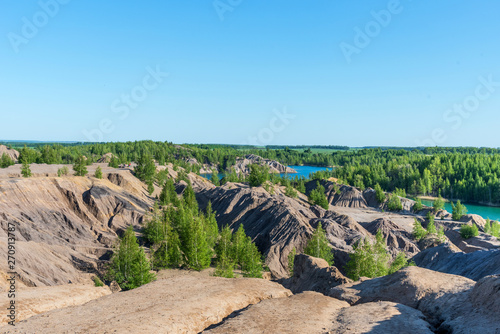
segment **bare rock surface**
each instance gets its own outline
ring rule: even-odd
[[[467,333],[471,332],[480,333],[496,333],[500,328],[500,323],[496,320],[498,303],[500,295],[500,281],[497,276],[489,276],[477,283],[465,277],[441,273],[417,267],[407,267],[391,275],[349,284],[333,288],[330,292],[330,296],[347,301],[351,304],[356,305],[380,301],[389,301],[402,304],[419,310],[425,315],[428,322],[435,327],[438,332]]]
[[[372,302],[358,305],[342,309],[336,317],[333,324],[328,332],[330,334],[359,334],[363,333],[378,334],[396,333],[407,334],[418,334],[433,333],[431,325],[425,321],[424,315],[419,311],[404,305],[390,302],[382,301],[384,302]]]
[[[16,320],[23,320],[35,315],[61,308],[70,306],[81,305],[98,298],[111,294],[111,290],[107,287],[97,287],[87,284],[66,284],[66,285],[24,288],[18,289],[16,299]],[[6,325],[9,320],[5,315],[5,311],[9,305],[10,301],[5,292],[0,295],[0,315],[0,326]]]
[[[83,333],[88,334],[111,333],[198,333],[213,324],[217,324],[233,312],[266,299],[289,297],[291,292],[276,283],[261,279],[230,279],[211,277],[198,273],[192,273],[159,280],[130,291],[115,293],[79,306],[73,306],[47,312],[30,318],[17,324],[14,328],[7,326],[0,328],[1,333]]]
[[[212,329],[207,330],[203,333],[332,333],[340,334],[355,333],[432,333],[430,324],[425,321],[423,314],[419,311],[403,305],[389,302],[369,303],[351,307],[345,302],[313,292],[305,292],[287,298],[269,299],[252,306]]]
[[[286,298],[268,299],[251,306],[234,317],[227,320],[215,328],[204,331],[203,333],[239,333],[243,334],[272,333],[325,333],[331,326],[335,314],[341,309],[350,306],[346,302],[340,301],[320,294],[315,292],[306,292]]]
[[[300,254],[295,256],[294,265],[294,271],[292,277],[281,282],[286,287],[294,293],[298,293],[306,291],[315,291],[326,295],[332,287],[352,282],[349,278],[345,277],[336,267],[330,265],[324,260],[320,258],[315,258],[304,254]]]
[[[427,249],[414,256],[413,259],[418,266],[437,271],[466,277],[476,281],[486,276],[493,275],[500,275],[500,250],[478,251],[470,253],[465,253],[448,244],[444,244],[437,247]]]

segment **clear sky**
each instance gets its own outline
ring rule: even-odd
[[[49,0],[33,1],[3,0],[0,5],[0,140],[117,141],[148,139],[181,143],[321,144],[359,146],[415,146],[419,145],[500,147],[500,99],[500,2],[493,0],[464,1],[406,0],[397,1],[305,0],[176,0],[141,1]]]

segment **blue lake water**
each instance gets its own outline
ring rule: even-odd
[[[308,178],[310,173],[313,173],[322,170],[332,170],[332,168],[323,167],[309,166],[289,166],[289,167],[294,169],[298,172],[297,173],[289,174],[287,175],[291,178],[298,177],[304,176],[302,177]],[[212,175],[210,174],[199,174],[202,176],[210,180]],[[221,174],[218,174],[220,180],[224,175],[223,173],[219,173]],[[281,174],[282,176],[286,174]]]
[[[490,218],[491,220],[495,220],[500,221],[500,207],[492,207],[479,205],[469,204],[464,203],[467,209],[468,214],[476,214],[481,216],[485,219]],[[451,203],[447,202],[445,204],[445,210],[451,213],[452,211]],[[433,201],[427,200],[422,200],[422,204],[432,207]]]

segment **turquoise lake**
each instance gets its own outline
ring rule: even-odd
[[[481,216],[485,219],[490,218],[491,220],[495,220],[500,221],[500,207],[493,207],[470,204],[463,203],[467,209],[469,214],[476,214]],[[451,203],[447,202],[445,204],[445,210],[451,213],[452,211]],[[432,207],[433,201],[427,200],[422,200],[422,204]]]
[[[299,177],[302,176],[306,178],[309,177],[309,174],[312,173],[322,170],[332,170],[332,168],[323,167],[307,166],[289,166],[289,167],[294,169],[298,172],[293,174],[288,174],[289,177],[293,178],[297,176]],[[211,174],[199,174],[207,179],[211,179]],[[219,176],[219,180],[220,179],[225,175],[221,173],[217,175]],[[282,174],[280,175],[284,175],[286,174]]]

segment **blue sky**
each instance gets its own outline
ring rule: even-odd
[[[0,140],[28,140],[84,141],[94,139],[113,141],[149,139],[182,143],[324,144],[358,146],[500,146],[500,136],[496,135],[500,117],[500,22],[498,18],[500,3],[494,0],[464,1],[366,1],[330,0],[302,1],[290,0],[144,1],[140,2],[57,0],[26,1],[4,0],[0,6],[0,90],[1,116]]]

